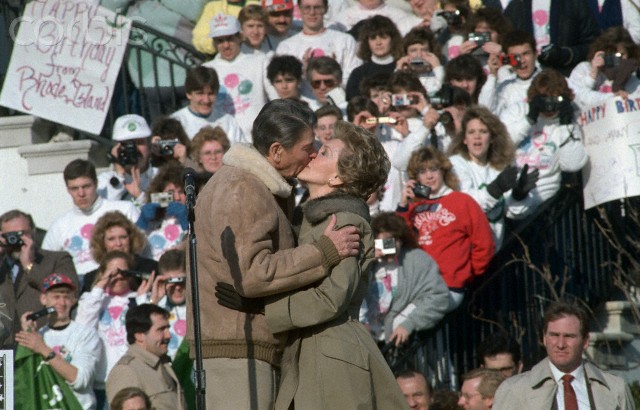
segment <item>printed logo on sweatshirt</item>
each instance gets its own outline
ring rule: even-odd
[[[415,214],[413,222],[419,233],[418,242],[421,246],[430,246],[433,242],[432,233],[441,227],[447,226],[456,220],[456,216],[447,209],[441,206],[441,204],[424,204],[430,206],[427,208],[422,208],[424,205],[415,208]],[[425,209],[422,212],[418,211],[419,208]]]
[[[224,112],[234,116],[245,112],[251,105],[251,94],[255,84],[249,79],[244,77],[244,75],[240,73],[233,73],[225,76],[220,87],[218,99]]]

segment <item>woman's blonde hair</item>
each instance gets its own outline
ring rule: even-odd
[[[370,195],[384,185],[387,179],[390,168],[390,162],[382,145],[375,135],[346,121],[338,120],[334,128],[334,138],[342,141],[345,147],[340,154],[337,164],[338,174],[344,185],[338,187],[340,191],[362,198],[366,200]]]
[[[121,227],[127,232],[130,245],[129,254],[136,254],[142,251],[146,244],[146,237],[125,215],[118,211],[112,211],[104,214],[95,224],[90,242],[90,248],[92,252],[93,260],[100,261],[107,252],[104,241],[105,235],[107,230],[113,227]]]

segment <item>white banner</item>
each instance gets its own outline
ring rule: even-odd
[[[130,20],[98,5],[98,0],[33,0],[27,4],[23,15],[11,23],[9,30],[15,41],[10,63],[0,98],[1,105],[95,134],[100,134],[114,91],[114,86],[128,41],[131,24]],[[20,27],[16,37],[15,32],[18,22]]]
[[[578,122],[583,128],[586,148],[590,160],[583,170],[583,188],[585,210],[612,200],[640,195],[640,98],[612,98],[604,104],[593,107],[581,113]]]

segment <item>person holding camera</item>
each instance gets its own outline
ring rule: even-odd
[[[544,69],[533,81],[528,91],[528,103],[512,104],[500,117],[503,123],[509,125],[510,136],[516,147],[516,165],[521,169],[525,166],[539,170],[539,176],[536,186],[526,198],[510,208],[514,218],[524,218],[532,213],[534,209],[555,195],[560,189],[562,172],[579,172],[588,161],[588,156],[582,141],[583,139],[582,130],[575,117],[574,95],[565,78],[559,71],[552,69]]]
[[[429,329],[436,325],[443,317],[447,309],[449,296],[447,287],[441,276],[435,261],[419,247],[413,234],[402,217],[392,213],[382,213],[373,218],[371,224],[374,236],[376,261],[368,271],[369,287],[360,311],[360,321],[367,326],[376,341],[392,342],[397,346],[407,341],[414,331]]]
[[[158,169],[151,166],[151,142],[152,132],[144,118],[136,114],[128,114],[117,118],[114,124],[112,138],[117,143],[111,150],[110,159],[114,167],[110,170],[98,174],[98,194],[105,199],[114,200],[129,200],[139,207],[145,203],[145,192]]]
[[[437,263],[443,278],[449,289],[449,301],[447,312],[455,309],[463,302],[465,289],[473,278],[484,273],[494,254],[495,246],[490,226],[484,212],[471,196],[457,191],[459,182],[453,171],[453,166],[446,156],[432,147],[424,147],[417,150],[412,154],[407,171],[410,179],[405,185],[396,212],[405,219],[408,225],[416,234],[418,243]]]
[[[188,228],[186,197],[184,190],[183,168],[180,164],[168,163],[161,168],[156,176],[151,182],[148,192],[147,203],[141,207],[141,213],[136,225],[145,232],[153,260],[159,260],[161,256],[166,250],[179,246],[186,235]]]
[[[569,83],[576,94],[576,103],[584,110],[592,106],[602,104],[611,98],[616,97],[627,98],[640,96],[640,78],[637,70],[640,62],[640,46],[634,43],[629,32],[624,27],[612,27],[599,36],[590,46],[587,60],[578,64],[573,70],[569,78]]]
[[[67,252],[40,250],[34,238],[36,227],[30,214],[14,209],[0,215],[0,303],[5,304],[6,316],[0,313],[0,317],[7,326],[4,341],[0,337],[0,347],[13,347],[15,332],[20,330],[20,318],[26,311],[35,311],[41,308],[39,301],[40,293],[40,285],[43,279],[53,272],[63,274],[71,279],[75,288],[78,289],[78,277],[71,257]],[[37,322],[41,327],[47,320],[43,319]]]
[[[524,200],[535,186],[538,176],[538,169],[529,173],[526,164],[521,171],[512,165],[515,159],[515,147],[504,124],[486,108],[481,106],[475,106],[468,109],[463,118],[461,132],[455,137],[449,150],[450,160],[460,181],[460,190],[474,198],[484,211],[491,225],[496,245],[496,251],[500,249],[504,236],[504,216],[512,217],[511,206],[515,202]]]
[[[507,107],[515,103],[526,101],[527,97],[527,91],[533,79],[540,71],[539,65],[537,61],[536,43],[532,36],[527,32],[519,30],[513,30],[505,35],[501,45],[506,54],[500,54],[500,68],[489,73],[478,98],[478,103],[487,107],[495,114],[499,115]]]
[[[172,249],[164,253],[160,258],[158,265],[158,274],[151,285],[151,291],[146,294],[146,299],[143,303],[150,303],[158,305],[169,312],[169,321],[171,338],[168,344],[168,356],[173,360],[186,334],[186,323],[187,319],[186,304],[186,271],[185,254],[184,250]]]
[[[106,402],[105,384],[109,372],[116,363],[126,352],[128,348],[125,324],[125,315],[130,308],[144,302],[146,293],[154,279],[153,272],[147,280],[143,280],[137,292],[132,290],[132,282],[140,272],[130,270],[134,263],[130,254],[115,249],[105,254],[100,261],[99,273],[93,284],[91,291],[82,294],[78,303],[76,321],[96,329],[101,340],[103,349],[99,359],[94,384],[94,390],[98,403],[97,409],[103,409]]]
[[[419,79],[425,90],[431,93],[437,92],[442,86],[444,79],[444,68],[440,60],[441,47],[433,33],[427,27],[416,27],[409,32],[402,40],[403,46],[403,56],[396,61],[396,71],[405,71],[414,74]]]

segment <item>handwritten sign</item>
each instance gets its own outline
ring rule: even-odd
[[[640,98],[611,98],[605,104],[594,106],[580,114],[578,121],[583,128],[586,148],[590,159],[587,165],[583,170],[583,194],[586,209],[617,199],[640,195]]]
[[[99,0],[33,0],[27,4],[23,16],[19,18],[19,30],[16,37],[14,33],[18,20],[11,23],[9,34],[15,37],[14,49],[0,98],[0,105],[8,107],[95,134],[101,133],[113,93],[115,83],[129,36],[131,24],[130,20],[98,5]]]

